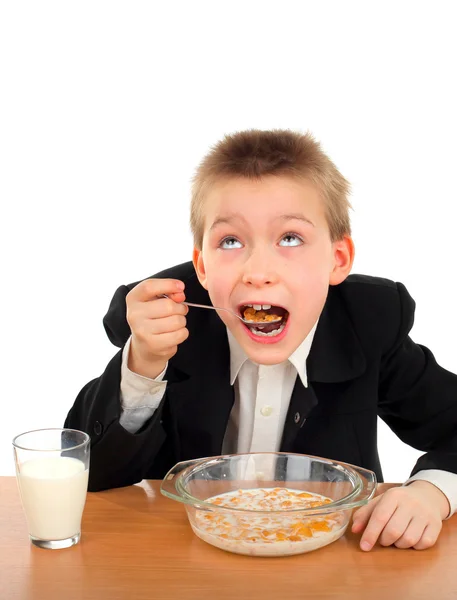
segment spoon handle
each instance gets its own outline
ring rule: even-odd
[[[238,315],[229,309],[211,306],[194,303],[186,302],[188,301],[184,301],[181,303],[191,307],[196,307],[200,308],[216,310],[216,311],[220,310],[224,310],[229,313],[237,317],[242,321],[244,321],[241,316]],[[168,299],[168,295],[163,295],[163,297]]]
[[[191,307],[195,307],[208,309],[217,310],[225,310],[233,314],[236,314],[229,310],[230,309],[212,307],[214,306],[205,305],[184,301],[180,303]],[[165,293],[162,297],[169,299],[169,298]]]
[[[194,307],[203,308],[216,310],[217,309],[215,307],[211,306],[198,304],[194,303],[190,303],[190,302],[185,301],[181,303],[192,307]],[[224,310],[229,310],[227,309],[221,309]],[[217,310],[220,310],[219,307]],[[230,310],[229,312],[231,312]]]

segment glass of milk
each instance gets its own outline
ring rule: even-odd
[[[32,544],[42,548],[57,549],[69,547],[79,542],[81,534],[81,521],[87,493],[90,452],[90,438],[85,432],[71,429],[41,429],[24,433],[15,437],[13,441],[17,479],[22,502],[27,521],[29,534]]]

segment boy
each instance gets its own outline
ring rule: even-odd
[[[64,425],[88,431],[92,437],[90,490],[134,484],[144,478],[161,478],[178,461],[227,453],[283,450],[318,455],[359,465],[373,470],[383,481],[376,445],[377,414],[381,416],[403,441],[427,453],[419,459],[406,486],[390,490],[363,507],[354,516],[353,532],[362,532],[361,548],[368,551],[376,543],[423,549],[435,544],[443,521],[457,509],[457,376],[440,368],[429,350],[412,342],[408,335],[413,323],[414,303],[403,285],[374,277],[349,276],[354,258],[349,219],[348,184],[311,136],[285,131],[250,131],[228,136],[211,150],[197,170],[192,193],[191,223],[195,244],[192,262],[174,267],[140,283],[118,288],[103,323],[112,342],[123,349],[111,360],[102,376],[83,387]],[[228,312],[186,308],[183,300],[225,308],[240,314],[277,314],[282,322],[259,326],[247,326]]]

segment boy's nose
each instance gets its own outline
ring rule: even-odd
[[[269,267],[265,264],[265,268],[254,268],[256,269],[248,268],[245,270],[243,275],[242,280],[245,285],[256,287],[270,286],[277,282],[277,278]]]
[[[275,258],[270,251],[268,247],[261,247],[260,245],[252,248],[243,266],[242,280],[245,285],[253,287],[257,287],[270,286],[278,282],[278,278],[275,267]]]

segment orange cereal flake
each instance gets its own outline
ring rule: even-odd
[[[331,530],[330,526],[328,524],[325,520],[321,521],[312,521],[309,526],[314,530],[317,531],[323,531],[327,532]]]
[[[295,534],[298,535],[305,537],[313,537],[313,534],[311,528],[303,524],[295,530]]]
[[[218,507],[213,514],[201,514],[198,510],[195,518],[200,530],[205,533],[232,542],[255,544],[296,543],[323,536],[342,526],[342,512],[327,513],[323,519],[315,515],[306,519],[306,514],[299,511],[330,504],[333,500],[320,495],[287,488],[255,488],[253,489],[235,490],[208,499],[208,501]],[[231,510],[223,511],[225,506]],[[249,514],[242,511],[249,510]],[[257,515],[256,510],[261,511]]]

